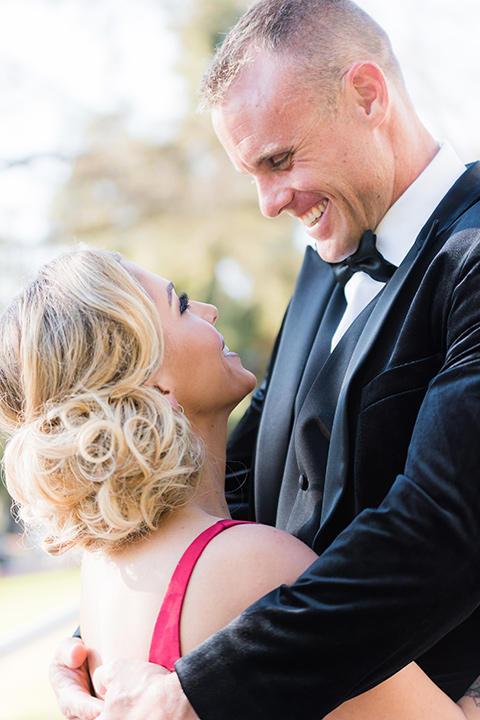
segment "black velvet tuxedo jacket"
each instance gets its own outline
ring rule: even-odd
[[[292,587],[281,587],[254,605],[237,620],[176,664],[183,687],[202,720],[321,718],[342,701],[365,690],[414,659],[453,697],[458,697],[480,673],[480,529],[480,166],[471,165],[443,200],[416,239],[413,248],[385,287],[353,324],[329,357],[328,347],[332,330],[326,318],[341,312],[342,292],[335,284],[330,268],[309,249],[264,383],[231,441],[231,458],[255,469],[252,498],[256,520],[284,527],[311,545],[321,557]]]

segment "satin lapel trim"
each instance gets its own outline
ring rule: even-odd
[[[268,517],[275,519],[276,505],[272,500],[277,497],[283,473],[290,434],[295,397],[309,353],[317,331],[319,322],[336,282],[330,267],[317,254],[311,247],[307,247],[304,260],[286,317],[277,355],[277,360],[272,371],[260,424],[257,442],[257,454],[255,466],[255,504],[258,515],[263,519]]]
[[[346,480],[349,454],[348,419],[347,415],[348,395],[353,379],[367,357],[384,324],[390,309],[395,301],[409,274],[413,264],[422,254],[422,249],[429,250],[431,245],[429,241],[438,228],[438,220],[430,228],[428,235],[423,234],[414,245],[403,262],[379,295],[378,300],[362,332],[353,352],[344,377],[333,422],[330,448],[328,457],[325,480],[325,489],[322,507],[321,527],[327,522],[341,497]]]
[[[348,467],[349,449],[347,414],[347,401],[353,378],[367,357],[384,323],[390,309],[407,278],[413,265],[429,252],[438,252],[437,244],[432,237],[433,233],[440,239],[451,227],[469,208],[480,200],[480,162],[469,166],[465,172],[457,181],[433,213],[418,236],[412,248],[403,262],[384,288],[360,337],[347,368],[338,401],[333,423],[325,480],[325,490],[322,506],[321,527],[328,521],[340,498],[345,485]]]
[[[480,163],[476,162],[468,167],[464,174],[460,177],[431,216],[417,238],[410,252],[385,287],[359,340],[346,371],[336,410],[332,429],[331,442],[326,470],[324,499],[322,506],[321,527],[328,521],[344,489],[348,469],[349,445],[347,415],[347,406],[348,394],[355,374],[365,360],[373,344],[381,329],[390,308],[407,278],[414,262],[431,250],[431,235],[435,232],[438,239],[445,234],[451,227],[469,208],[480,200]]]

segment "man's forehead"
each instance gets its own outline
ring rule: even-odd
[[[260,161],[274,154],[284,142],[283,133],[285,122],[290,115],[289,108],[293,103],[292,95],[284,91],[280,84],[264,82],[265,78],[258,76],[251,76],[255,79],[250,84],[249,77],[243,77],[228,93],[223,102],[212,109],[212,120],[214,129],[221,143],[229,153],[241,146],[243,151],[254,152]]]
[[[275,98],[282,95],[291,90],[295,83],[295,68],[288,58],[263,51],[258,53],[256,57],[244,67],[226,92],[220,105],[228,112],[237,112],[246,107],[253,108],[266,102],[275,102]]]
[[[291,144],[292,137],[287,138],[287,134],[283,129],[277,113],[268,106],[262,108],[246,106],[243,110],[236,113],[226,112],[219,107],[213,115],[213,123],[216,134],[236,168],[239,172],[248,173],[260,167],[266,160],[283,151]]]

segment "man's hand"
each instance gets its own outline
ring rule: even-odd
[[[178,676],[157,665],[137,660],[117,660],[96,669],[93,676],[93,684],[98,695],[104,697],[105,706],[98,720],[200,720],[183,692]]]
[[[91,695],[91,687],[87,664],[87,649],[81,639],[73,637],[65,640],[58,646],[55,656],[50,667],[49,675],[51,684],[56,695],[61,712],[69,720],[93,720],[98,717],[103,707],[103,701]]]

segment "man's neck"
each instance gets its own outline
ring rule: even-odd
[[[395,203],[425,170],[441,148],[436,140],[422,124],[414,111],[402,113],[401,119],[396,124],[393,141],[397,169],[391,206]]]

